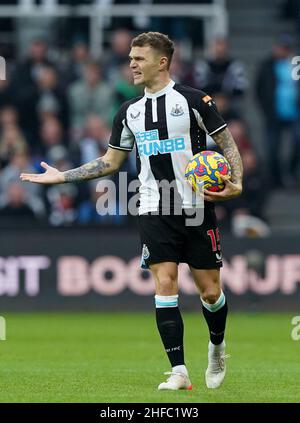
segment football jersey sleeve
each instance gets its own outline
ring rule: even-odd
[[[199,103],[199,112],[202,118],[202,125],[201,125],[208,135],[212,135],[225,128],[227,125],[219,113],[213,100],[209,95],[203,93],[205,96],[200,96]]]
[[[127,151],[132,151],[134,144],[135,139],[133,134],[128,127],[126,117],[127,106],[128,105],[124,104],[117,113],[114,118],[113,123],[112,130],[109,142],[109,147],[117,149]]]

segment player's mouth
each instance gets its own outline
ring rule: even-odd
[[[133,72],[133,77],[136,78],[143,76],[142,75],[142,73],[140,72],[135,71],[137,72]]]

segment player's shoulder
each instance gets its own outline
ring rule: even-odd
[[[199,101],[207,96],[207,92],[206,94],[204,91],[188,86],[176,83],[173,88],[177,91],[183,95],[188,99]]]
[[[200,98],[205,96],[207,95],[204,91],[194,88],[190,86],[185,85],[176,83],[174,86],[174,89],[179,92],[188,94],[200,97]]]
[[[144,97],[142,96],[138,96],[123,103],[120,108],[119,111],[123,111],[123,112],[127,110],[129,107],[130,106],[136,103]]]
[[[122,122],[124,118],[125,119],[126,119],[127,111],[130,106],[136,103],[141,99],[143,98],[143,96],[139,96],[129,100],[123,103],[118,110],[115,115],[114,120],[115,124],[117,122]]]

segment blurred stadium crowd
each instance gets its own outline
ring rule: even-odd
[[[133,217],[116,215],[100,216],[95,209],[97,200],[103,193],[100,186],[96,192],[97,181],[75,185],[68,184],[45,187],[33,184],[19,183],[20,172],[41,172],[40,162],[44,161],[62,171],[78,166],[104,154],[106,150],[114,114],[122,103],[140,94],[142,89],[132,86],[131,73],[128,66],[128,54],[133,33],[127,29],[115,29],[110,38],[110,44],[99,61],[91,57],[88,45],[84,39],[77,39],[68,50],[60,51],[59,46],[49,45],[46,39],[39,38],[32,40],[24,57],[16,57],[8,63],[7,79],[0,82],[0,208],[1,224],[17,226],[30,224],[59,226],[82,225],[129,225],[133,223]],[[278,155],[278,147],[283,131],[289,130],[294,143],[287,176],[294,182],[298,180],[297,168],[299,164],[300,134],[299,92],[298,83],[290,78],[290,58],[294,41],[289,35],[283,34],[277,41],[270,55],[262,65],[257,64],[256,88],[250,86],[243,63],[237,58],[232,57],[226,39],[217,36],[204,50],[208,52],[194,56],[192,60],[187,60],[182,45],[178,44],[171,68],[172,78],[177,82],[193,86],[213,95],[219,110],[227,123],[239,148],[244,166],[244,192],[240,198],[217,206],[218,217],[224,228],[230,229],[230,222],[242,215],[251,216],[264,226],[264,206],[267,191],[283,184]],[[256,89],[258,112],[264,116],[266,129],[264,165],[255,148],[249,127],[249,120],[243,115],[243,106],[248,89]],[[136,179],[135,156],[132,152],[121,170],[128,172],[128,181]],[[208,149],[216,148],[208,138]],[[118,184],[120,178],[116,175],[111,178]],[[269,178],[276,167],[275,178]]]

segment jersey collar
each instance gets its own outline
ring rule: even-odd
[[[159,91],[154,93],[150,93],[146,91],[146,87],[144,91],[146,97],[149,98],[156,98],[161,96],[165,94],[171,90],[174,87],[175,83],[172,79],[163,89]]]

